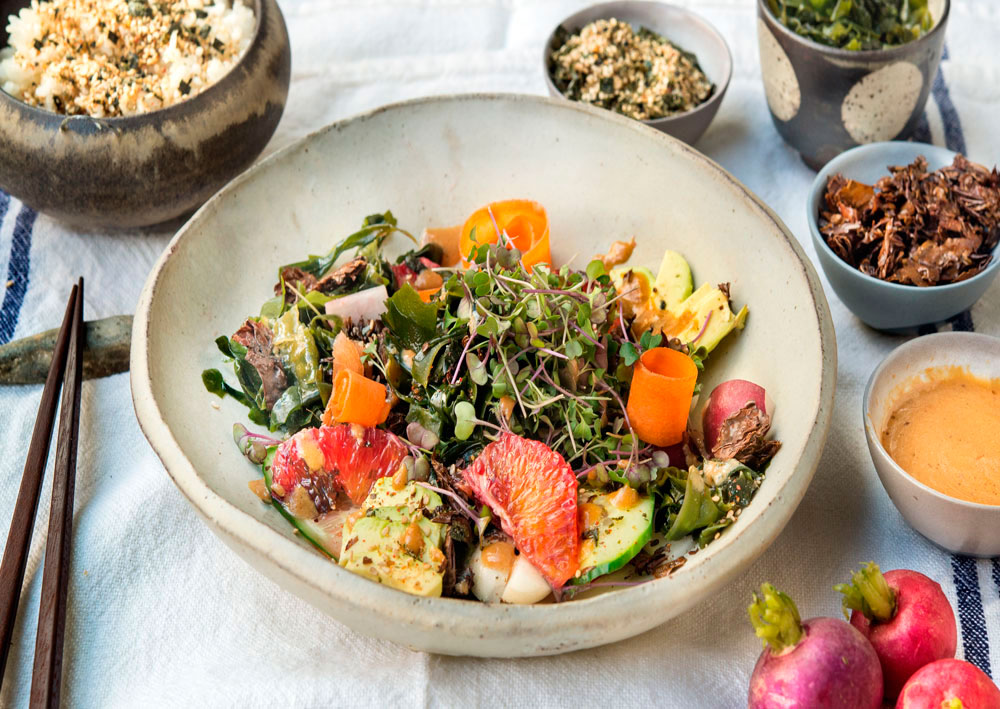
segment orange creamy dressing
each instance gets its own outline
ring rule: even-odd
[[[893,411],[883,429],[881,442],[891,457],[914,478],[948,496],[981,504],[1000,505],[1000,379],[987,380],[978,378],[958,366],[927,369],[922,376],[910,381],[893,403]]]

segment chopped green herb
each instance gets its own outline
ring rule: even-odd
[[[929,10],[927,0],[768,0],[769,9],[780,22],[798,34],[821,44],[848,50],[874,50],[901,45],[914,40],[932,28],[934,21]]]

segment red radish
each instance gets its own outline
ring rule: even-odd
[[[880,709],[883,695],[882,672],[875,652],[859,631],[848,623],[835,618],[816,618],[801,622],[796,606],[790,598],[770,584],[762,584],[762,598],[755,595],[749,613],[757,635],[764,641],[765,647],[754,669],[750,682],[748,709],[786,709],[794,707],[805,709]]]
[[[843,602],[845,613],[851,608],[850,621],[871,643],[881,663],[885,688],[884,697],[890,700],[896,697],[911,675],[925,665],[936,660],[954,657],[957,645],[957,628],[954,612],[939,584],[920,573],[908,570],[893,570],[882,574],[876,564],[868,563],[852,576],[852,584],[840,584],[834,588],[844,594]]]
[[[905,685],[897,700],[896,709],[1000,709],[1000,689],[982,670],[968,662],[956,659],[941,659],[926,665],[914,674]]]
[[[707,449],[711,451],[717,442],[723,422],[730,416],[745,406],[748,402],[753,401],[761,411],[772,417],[774,412],[774,403],[766,393],[763,387],[747,380],[733,379],[722,383],[714,388],[704,406],[702,417],[702,428]]]

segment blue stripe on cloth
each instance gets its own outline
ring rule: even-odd
[[[944,79],[942,70],[939,69],[932,85],[932,94],[938,106],[944,127],[946,146],[951,150],[964,154],[966,153],[966,145],[960,117],[951,99],[949,91]],[[942,60],[949,59],[947,45],[944,49]]]
[[[13,336],[27,289],[29,277],[32,231],[37,215],[33,209],[23,205],[18,215],[14,226],[12,243],[8,266],[7,281],[10,285],[5,289],[2,304],[0,304],[0,344],[9,342]]]
[[[1,227],[9,207],[10,200],[10,196],[6,193],[0,190],[0,225]]]
[[[961,625],[965,659],[976,665],[991,677],[990,650],[976,560],[968,557],[952,555],[953,574],[959,609],[959,621]],[[944,127],[945,142],[948,149],[965,154],[966,144],[960,117],[952,100],[941,69],[939,69],[932,86],[932,94],[939,109]],[[969,311],[954,317],[951,321],[953,330],[973,331],[974,327]],[[947,45],[943,49],[942,60],[948,60],[950,56]]]
[[[953,331],[968,332],[974,332],[974,326],[971,315],[971,311],[967,310],[949,319],[952,326]]]
[[[971,557],[952,555],[952,565],[958,603],[958,615],[961,626],[964,655],[966,660],[976,665],[992,678],[990,663],[990,654],[976,559]]]

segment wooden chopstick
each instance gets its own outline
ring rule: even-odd
[[[16,503],[0,567],[0,686],[2,682],[12,637],[44,470],[47,462],[58,395],[63,379],[66,358],[79,289],[73,285],[45,384],[29,447]]]
[[[83,356],[84,326],[83,315],[84,285],[82,277],[78,285],[61,405],[48,530],[31,687],[29,701],[29,707],[58,707],[62,680],[62,656],[70,567],[74,496],[79,427]]]

